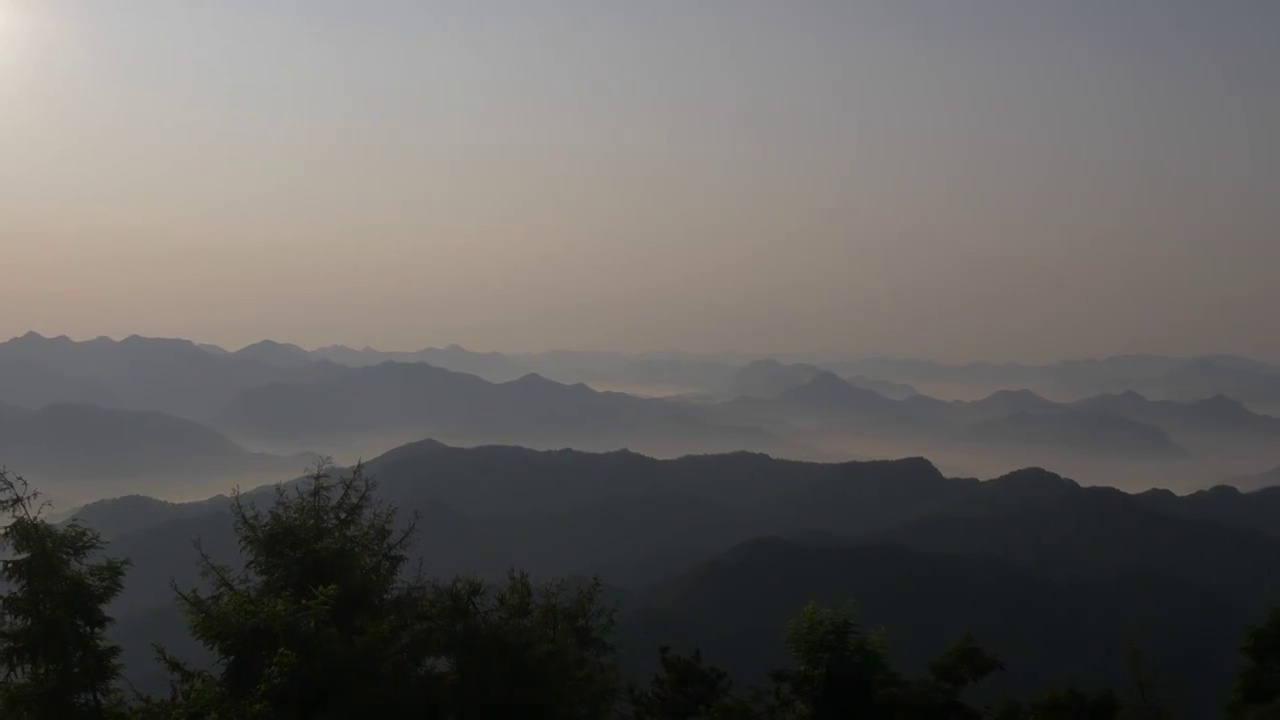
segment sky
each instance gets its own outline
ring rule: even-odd
[[[1280,4],[1271,0],[810,0],[438,0],[0,0],[0,334],[180,336],[237,347],[266,337],[312,346],[335,343],[396,349],[457,343],[478,349],[833,351],[862,355],[1036,361],[1137,352],[1184,354],[1231,352],[1280,361]]]

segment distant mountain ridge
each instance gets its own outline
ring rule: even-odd
[[[1226,479],[1223,483],[1248,491],[1268,489],[1280,490],[1280,466],[1272,470],[1254,475],[1238,476]]]
[[[602,449],[625,447],[652,448],[661,455],[705,449],[782,448],[782,444],[759,429],[729,422],[717,423],[700,417],[695,407],[612,392],[598,392],[581,383],[566,386],[532,373],[508,382],[492,383],[474,375],[450,371],[427,364],[385,362],[378,365],[348,368],[317,381],[274,384],[238,393],[213,424],[237,436],[277,439],[323,439],[363,433],[404,433],[439,436],[478,442],[504,442]]]
[[[1280,365],[1229,355],[1178,357],[1150,355],[1120,355],[1101,359],[1073,360],[1041,365],[1013,363],[985,363],[951,364],[930,361],[888,358],[876,358],[834,363],[829,367],[842,374],[859,373],[886,380],[913,383],[944,382],[983,388],[1029,388],[1048,393],[1076,398],[1133,390],[1161,400],[1192,401],[1223,395],[1268,412],[1280,412]]]
[[[49,338],[30,333],[0,344],[0,401],[34,410],[50,404],[68,403],[160,412],[192,419],[203,419],[215,413],[236,391],[275,382],[322,377],[341,368],[334,363],[318,362],[290,368],[269,364],[256,357],[214,352],[186,340],[144,338],[134,335],[118,341],[103,337],[78,343],[65,337]]]
[[[283,457],[251,452],[221,434],[193,421],[156,412],[109,409],[90,405],[56,404],[33,411],[14,409],[0,413],[0,457],[11,468],[33,476],[59,480],[128,479],[232,475],[236,473],[298,470],[307,463],[304,457]]]
[[[1265,449],[1270,443],[1280,444],[1280,419],[1253,412],[1224,396],[1190,403],[1151,401],[1135,393],[1097,396],[1072,403],[1056,403],[1028,390],[996,392],[980,400],[946,402],[919,394],[895,401],[869,390],[858,387],[832,373],[823,372],[773,398],[745,397],[714,407],[729,416],[762,422],[777,417],[805,426],[844,427],[865,435],[910,436],[978,443],[1052,447],[1137,456],[1176,457],[1187,455],[1184,442],[1213,447],[1225,438]]]
[[[923,360],[887,358],[844,359],[791,354],[783,355],[651,353],[639,354],[579,351],[555,351],[543,353],[478,353],[453,345],[407,352],[393,352],[332,346],[313,351],[312,356],[348,365],[376,364],[383,361],[424,362],[494,380],[508,380],[531,370],[560,381],[670,384],[695,391],[737,394],[777,394],[778,386],[744,384],[741,374],[753,366],[793,366],[793,377],[801,377],[807,367],[828,370],[897,400],[915,393],[912,382],[944,381],[1001,389],[1031,388],[1078,398],[1133,389],[1157,399],[1188,401],[1223,395],[1254,405],[1280,411],[1280,365],[1229,355],[1188,356],[1128,355],[1036,365],[1021,363],[982,363],[952,364]]]
[[[944,401],[868,373],[905,368],[919,375],[952,372],[945,366],[893,361],[819,364],[741,357],[708,358],[677,353],[642,354],[558,352],[510,355],[473,352],[455,345],[403,354],[334,346],[313,352],[287,343],[263,341],[232,351],[182,340],[132,337],[79,342],[30,333],[0,345],[0,404],[31,409],[66,404],[156,412],[197,421],[244,443],[288,453],[325,445],[343,455],[371,443],[377,450],[428,435],[467,445],[499,443],[603,450],[630,447],[663,456],[745,449],[809,459],[880,455],[875,443],[895,443],[914,453],[944,450],[992,457],[1009,450],[1018,464],[1034,460],[1037,452],[1070,453],[1103,461],[1160,463],[1152,475],[1185,460],[1182,483],[1198,482],[1189,476],[1216,478],[1274,464],[1280,419],[1259,413],[1226,394],[1186,402],[1155,399],[1131,389],[1059,403],[1027,388],[998,390],[977,401]],[[1187,368],[1268,376],[1270,366],[1237,358],[1194,360],[1133,356],[1044,366],[977,364],[964,371],[1042,383],[1047,375],[1079,378],[1126,377],[1137,383]],[[561,382],[565,374],[616,380],[698,385],[706,390],[660,400],[623,392],[600,392],[579,381]],[[843,438],[856,438],[863,444],[846,451]],[[485,373],[458,372],[464,366]]]
[[[800,363],[785,363],[775,360],[756,360],[734,371],[719,394],[729,399],[746,396],[767,398],[776,397],[796,388],[808,384],[817,377],[830,371],[812,364]],[[843,378],[848,384],[878,393],[892,399],[904,399],[918,393],[910,385],[880,381],[863,376]]]

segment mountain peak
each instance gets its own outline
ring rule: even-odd
[[[1043,468],[1039,467],[1029,467],[1016,470],[991,480],[987,482],[992,485],[1015,486],[1031,489],[1054,490],[1059,491],[1077,489],[1081,486],[1075,481]]]
[[[1032,409],[1052,405],[1053,403],[1030,389],[1001,389],[976,402],[982,405],[994,405],[1011,408],[1022,409]]]
[[[548,388],[568,388],[569,386],[547,378],[539,373],[533,372],[528,372],[518,378],[507,383],[510,387],[535,389]],[[586,386],[579,383],[572,387],[576,387],[579,385]]]
[[[811,385],[833,387],[853,387],[851,384],[833,372],[827,371],[821,371],[812,378],[809,383]]]
[[[1223,394],[1219,393],[1209,397],[1195,402],[1195,404],[1204,408],[1223,410],[1239,411],[1242,410],[1247,411],[1244,405],[1238,401]]]
[[[808,404],[832,407],[839,406],[845,407],[890,404],[895,402],[872,390],[857,387],[834,373],[827,371],[822,371],[803,384],[789,390],[781,396],[789,400]]]

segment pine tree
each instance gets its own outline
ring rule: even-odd
[[[237,572],[200,550],[199,561],[209,589],[175,590],[194,637],[215,653],[219,661],[213,671],[193,671],[162,651],[162,658],[175,675],[175,697],[170,701],[188,717],[268,717],[347,718],[369,713],[379,717],[400,717],[411,704],[428,704],[433,673],[425,663],[433,649],[425,645],[421,616],[422,594],[404,578],[413,523],[400,527],[394,510],[374,499],[375,484],[360,465],[351,473],[334,481],[326,463],[319,464],[306,480],[292,487],[278,486],[273,502],[265,509],[250,504],[237,492],[231,506],[244,568]]]
[[[612,713],[621,695],[608,637],[614,616],[601,602],[601,584],[533,583],[526,574],[512,573],[505,584],[495,585],[467,578],[432,584],[407,567],[414,524],[397,522],[395,509],[375,499],[375,484],[361,465],[336,481],[324,464],[294,487],[279,486],[268,509],[256,508],[237,493],[231,508],[244,566],[239,572],[201,552],[199,562],[209,583],[207,589],[177,591],[193,635],[216,655],[213,670],[194,670],[162,652],[162,658],[174,674],[174,696],[149,708],[155,714],[189,718],[450,718],[531,717],[594,720]]]
[[[120,711],[115,685],[120,675],[119,648],[106,640],[105,632],[112,622],[104,609],[121,591],[128,561],[100,557],[106,545],[99,534],[75,521],[61,525],[48,522],[42,515],[48,507],[21,477],[0,469],[0,509],[10,521],[0,534],[7,555],[0,563],[0,576],[6,587],[0,599],[0,663],[5,675],[0,681],[0,718],[42,719],[107,718]]]

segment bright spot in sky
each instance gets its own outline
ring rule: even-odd
[[[0,0],[0,59],[12,58],[13,52],[17,50],[23,39],[21,31],[24,18],[13,3],[6,0]]]

